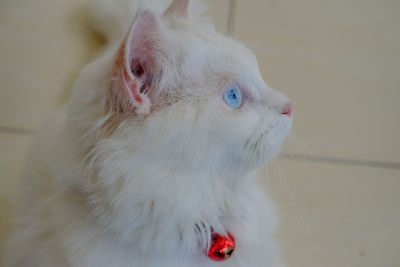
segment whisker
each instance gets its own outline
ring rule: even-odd
[[[254,150],[258,150],[259,141],[257,141],[254,146]]]
[[[290,136],[289,136],[294,142],[297,146],[298,147],[306,153],[312,155],[314,157],[318,158],[321,156],[316,152],[315,152],[303,141],[297,136],[293,133],[292,132]]]
[[[250,143],[250,139],[248,138],[245,143],[244,148],[245,150],[246,148],[249,144]]]

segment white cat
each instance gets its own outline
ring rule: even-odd
[[[15,233],[7,252],[5,266],[120,267],[166,267],[235,266],[268,267],[279,263],[279,253],[272,236],[277,222],[274,208],[257,182],[256,170],[276,155],[291,126],[291,104],[286,97],[268,87],[261,77],[254,54],[230,38],[220,35],[201,16],[201,7],[196,1],[176,0],[162,13],[143,7],[138,9],[133,25],[129,22],[137,5],[134,1],[114,3],[110,0],[100,0],[94,8],[95,25],[109,40],[109,48],[96,60],[83,69],[74,86],[73,96],[63,109],[52,118],[38,136],[23,174],[21,204]],[[237,245],[231,257],[223,261],[213,261],[206,253],[212,245],[211,229],[221,236],[231,233]]]

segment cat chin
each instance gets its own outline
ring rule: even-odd
[[[292,125],[292,118],[283,118],[267,130],[260,134],[258,138],[252,143],[246,146],[246,147],[250,154],[242,159],[248,162],[250,168],[257,168],[261,167],[266,164],[273,159],[278,155],[283,144],[291,129]]]

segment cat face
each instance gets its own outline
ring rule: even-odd
[[[176,0],[161,17],[148,10],[140,10],[128,34],[113,59],[110,83],[104,92],[103,108],[108,117],[118,118],[118,122],[113,121],[107,138],[119,143],[123,147],[130,147],[132,151],[132,160],[150,162],[159,169],[182,170],[189,173],[194,172],[226,173],[229,177],[259,166],[276,155],[291,126],[291,104],[287,97],[272,89],[263,81],[254,55],[246,48],[230,38],[218,34],[210,24],[191,16],[190,1],[182,1]]]
[[[202,166],[214,166],[213,170],[228,173],[227,169],[238,173],[238,169],[245,171],[260,166],[277,154],[284,139],[290,130],[292,121],[289,112],[291,108],[290,101],[283,95],[267,86],[260,75],[257,62],[253,54],[244,47],[231,39],[208,32],[207,40],[201,36],[193,36],[189,39],[180,40],[180,48],[175,56],[176,65],[180,67],[177,72],[184,83],[172,89],[179,100],[176,104],[179,108],[176,113],[182,112],[188,116],[187,120],[176,120],[175,126],[170,132],[179,137],[174,143],[182,143],[185,139],[189,142],[180,151],[197,153],[191,157],[186,155],[184,159],[192,159],[189,166],[192,170],[198,164]],[[162,112],[175,114],[175,109],[169,109],[167,105]],[[186,136],[194,139],[183,138]]]

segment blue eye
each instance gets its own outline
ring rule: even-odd
[[[236,85],[234,84],[225,90],[223,97],[225,103],[234,108],[239,108],[242,102],[242,94],[240,88]]]

